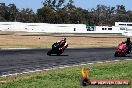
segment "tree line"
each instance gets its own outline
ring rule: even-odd
[[[0,3],[0,22],[5,22],[9,21],[13,22],[17,21],[18,22],[28,22],[45,23],[63,24],[81,24],[94,25],[98,25],[102,26],[109,25],[109,26],[114,25],[115,22],[132,22],[132,11],[130,10],[126,10],[126,9],[124,5],[117,5],[116,7],[112,7],[104,5],[97,5],[96,8],[88,9],[84,9],[80,7],[76,7],[74,4],[73,0],[69,0],[66,4],[66,1],[64,0],[44,0],[43,5],[41,8],[37,9],[37,10],[36,14],[32,9],[28,8],[18,9],[15,4],[4,5],[6,4],[4,3]]]

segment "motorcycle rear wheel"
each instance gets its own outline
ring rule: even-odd
[[[118,52],[115,52],[114,56],[116,57],[120,56],[118,54]]]
[[[46,53],[48,54],[46,55],[51,56],[52,50],[51,50]]]

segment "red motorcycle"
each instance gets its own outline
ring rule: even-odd
[[[47,55],[51,56],[49,55],[54,54],[61,55],[68,46],[68,44],[65,45],[65,43],[63,44],[61,44],[57,42],[52,45],[52,49],[51,50],[47,52]]]
[[[126,44],[122,43],[120,43],[116,49],[114,56],[116,57],[120,57],[125,56],[128,54],[128,46]]]

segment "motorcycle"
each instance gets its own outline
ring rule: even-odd
[[[51,56],[51,54],[57,54],[58,56],[61,55],[68,46],[68,44],[64,45],[66,44],[61,44],[57,42],[52,45],[52,49],[47,52],[47,55]]]
[[[128,50],[128,46],[126,44],[122,43],[120,43],[116,49],[114,56],[116,57],[120,57],[125,56],[130,53],[127,52],[129,52]]]

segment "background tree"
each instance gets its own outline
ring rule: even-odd
[[[106,26],[104,25],[110,26],[114,25],[115,22],[132,22],[132,11],[130,10],[127,11],[124,5],[118,5],[115,7],[110,7],[103,5],[97,5],[97,7],[96,8],[88,9],[84,9],[80,7],[76,7],[74,4],[73,0],[69,0],[66,4],[65,0],[44,0],[43,5],[41,8],[37,9],[37,11],[35,14],[32,9],[28,8],[18,9],[15,4],[4,5],[6,4],[4,3],[0,3],[0,21],[10,21],[15,22],[13,21],[24,22],[36,22],[49,23],[53,23],[58,24],[56,23],[62,24],[60,23],[71,24],[82,24],[93,25],[97,25]]]
[[[12,21],[16,21],[16,14],[18,11],[15,4],[10,4],[8,5],[10,17],[10,19],[8,20]]]
[[[36,20],[36,19],[35,15],[32,9],[26,8],[25,10],[24,8],[18,12],[17,15],[16,20],[20,22],[38,22],[34,20]]]
[[[4,4],[6,3],[0,3],[0,20],[3,21],[8,21],[10,18],[9,8]]]
[[[119,21],[124,22],[122,21],[127,22],[126,15],[127,17],[125,7],[124,5],[117,5],[116,14],[115,16],[116,18],[115,17],[116,21]]]
[[[37,13],[38,19],[40,22],[53,23],[55,22],[55,17],[56,13],[55,15],[56,12],[52,9],[46,6],[45,6],[42,8],[37,10]]]
[[[62,7],[63,3],[64,5],[64,0],[45,0],[43,4],[44,6],[49,7],[53,9],[57,9],[61,7]]]
[[[58,19],[57,23],[61,24],[62,23],[66,23],[64,24],[69,23],[68,14],[66,10],[64,9],[58,9],[57,11]]]

